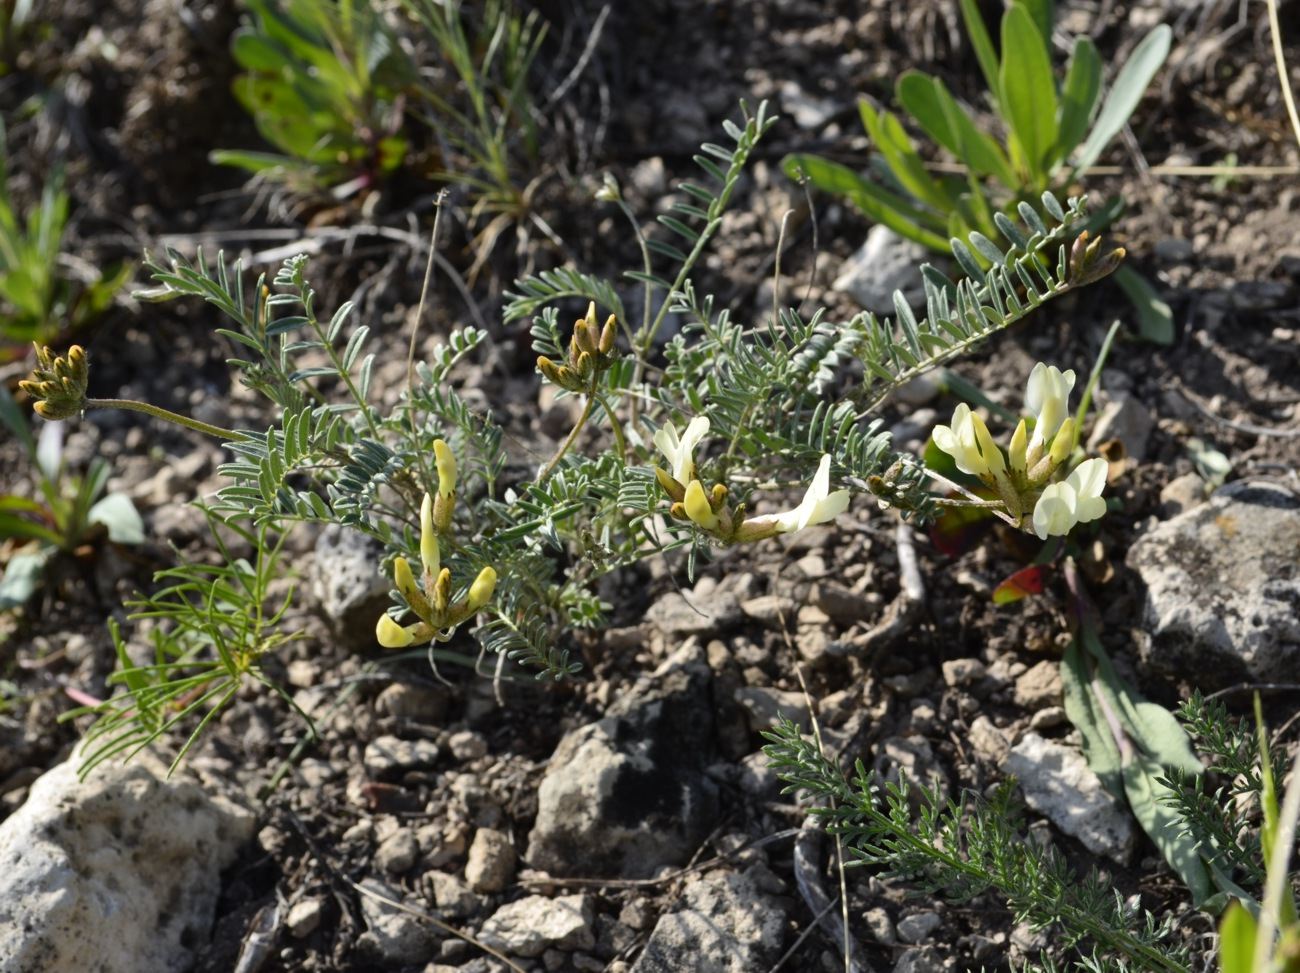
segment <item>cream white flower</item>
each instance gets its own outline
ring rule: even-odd
[[[1034,366],[1029,376],[1025,398],[1026,408],[1037,417],[1029,448],[1030,453],[1040,452],[1047,442],[1058,432],[1068,413],[1068,399],[1075,382],[1075,374],[1073,370],[1062,371],[1056,367],[1040,362]]]
[[[793,532],[830,521],[844,511],[848,506],[850,495],[847,490],[830,491],[830,476],[831,456],[825,453],[820,460],[818,469],[801,503],[797,508],[781,514],[771,515],[771,520],[779,533]],[[753,518],[753,520],[762,520],[767,518]]]
[[[994,443],[982,418],[971,410],[966,403],[960,403],[955,407],[950,426],[939,425],[934,428],[933,439],[938,448],[953,457],[958,468],[965,473],[982,477],[1002,473],[1005,469],[1005,459],[1001,451]]]
[[[1104,459],[1094,458],[1081,463],[1064,481],[1052,484],[1045,488],[1035,506],[1033,517],[1034,532],[1041,538],[1066,535],[1076,523],[1085,523],[1099,518],[1105,513],[1106,503],[1101,495],[1106,483],[1107,465]]]
[[[708,418],[700,416],[692,419],[680,437],[673,423],[669,421],[654,434],[653,441],[669,462],[673,479],[684,486],[689,484],[695,477],[695,465],[693,455],[696,448],[709,431],[710,423]]]

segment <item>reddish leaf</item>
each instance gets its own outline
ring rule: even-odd
[[[956,557],[971,549],[987,530],[995,524],[995,519],[987,508],[963,507],[944,507],[941,514],[932,522],[929,531],[930,538],[936,549],[949,556]]]
[[[1031,595],[1041,594],[1048,568],[1044,565],[1031,565],[1015,572],[1002,581],[994,591],[992,596],[994,603],[999,605],[1013,603]]]

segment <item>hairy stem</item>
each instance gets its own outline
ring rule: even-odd
[[[595,391],[588,394],[586,403],[572,430],[557,452],[539,476],[537,481],[540,485],[547,480],[568,451],[585,425],[592,412],[597,399]],[[617,424],[612,421],[612,425]]]
[[[161,420],[185,427],[204,434],[229,441],[250,441],[251,437],[243,433],[200,421],[144,402],[126,399],[107,399],[87,398],[84,404],[86,409],[95,408],[118,409],[140,412]]]

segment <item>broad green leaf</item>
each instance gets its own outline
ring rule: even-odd
[[[1046,41],[1039,32],[1030,13],[1017,2],[1007,9],[1001,22],[1002,58],[999,77],[1003,112],[1020,148],[1031,177],[1041,184],[1049,155],[1057,141],[1057,100],[1055,82]]]
[[[56,546],[60,544],[62,539],[58,533],[45,525],[0,509],[0,539],[21,538],[28,540],[39,540]]]
[[[917,71],[907,71],[896,84],[896,98],[931,137],[979,175],[992,175],[1009,188],[1015,189],[1019,184],[1005,154],[995,140],[977,128],[963,108],[956,102],[940,80]]]
[[[40,585],[45,564],[57,549],[53,547],[42,547],[37,549],[19,552],[10,558],[0,579],[0,611],[23,606]]]
[[[1054,0],[1018,0],[1030,14],[1037,29],[1046,42],[1050,43],[1051,36],[1055,15],[1055,7]]]
[[[213,164],[234,166],[254,173],[272,169],[300,168],[301,163],[287,155],[250,151],[228,150],[215,150],[209,153],[209,159]]]
[[[1098,101],[1101,79],[1101,61],[1095,46],[1089,37],[1078,37],[1075,42],[1061,95],[1060,112],[1057,141],[1052,157],[1052,165],[1066,160],[1085,135]]]
[[[1219,963],[1219,973],[1253,973],[1252,968],[1257,931],[1257,922],[1253,915],[1238,902],[1233,902],[1226,911],[1220,924]]]
[[[919,200],[943,212],[951,208],[952,200],[926,170],[923,162],[896,116],[886,111],[878,112],[864,99],[859,101],[860,116],[871,140],[888,164],[890,171],[902,187]]]
[[[113,543],[136,545],[143,543],[145,538],[143,521],[130,499],[125,494],[113,493],[104,497],[91,507],[87,515],[87,522],[103,524],[107,529],[109,538]]]
[[[964,23],[986,82],[994,107],[1000,111],[1002,99],[1000,85],[998,59],[990,36],[976,0],[960,0],[960,7]]]
[[[246,70],[275,73],[291,67],[281,47],[270,42],[263,36],[249,29],[244,29],[236,33],[231,45],[231,53],[238,64]]]
[[[1138,330],[1141,337],[1155,344],[1168,345],[1174,341],[1174,327],[1172,310],[1144,277],[1128,266],[1122,264],[1114,273],[1114,279],[1125,293],[1138,316]]]
[[[1160,781],[1171,766],[1197,776],[1203,770],[1180,723],[1166,709],[1141,698],[1118,676],[1095,632],[1084,626],[1064,654],[1061,670],[1066,713],[1082,735],[1087,762],[1111,794],[1124,797],[1141,826],[1188,888],[1198,906],[1211,898],[1215,890],[1195,840],[1183,830],[1183,823],[1176,811],[1164,804],[1169,789]]]
[[[792,179],[807,178],[815,187],[834,194],[845,196],[869,218],[888,227],[903,236],[937,251],[949,252],[947,237],[931,228],[933,217],[906,200],[874,184],[847,167],[813,155],[796,154],[785,158],[783,168]]]
[[[1075,170],[1085,169],[1093,164],[1110,142],[1127,123],[1151,80],[1163,64],[1168,54],[1171,41],[1171,31],[1168,25],[1161,24],[1144,38],[1120,71],[1107,95],[1090,134],[1074,161]]]

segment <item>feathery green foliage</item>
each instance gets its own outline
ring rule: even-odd
[[[988,86],[987,101],[1002,123],[1003,141],[986,132],[938,78],[910,69],[896,80],[894,97],[920,129],[962,165],[961,174],[932,174],[897,116],[863,99],[859,106],[864,127],[878,155],[869,176],[815,154],[792,154],[783,163],[788,176],[847,198],[869,218],[934,251],[950,252],[953,240],[963,240],[975,232],[992,239],[1046,191],[1061,193],[1075,184],[1122,129],[1169,51],[1171,32],[1165,24],[1153,29],[1119,70],[1103,102],[1101,60],[1090,37],[1076,37],[1064,78],[1056,78],[1051,63],[1052,5],[1018,1],[1008,5],[1001,18],[1000,59],[975,0],[961,0],[962,17]],[[1166,344],[1173,339],[1170,312],[1144,279],[1124,267],[1116,278],[1138,311],[1143,336]],[[1117,199],[1094,215],[1093,229],[1107,225],[1120,211]],[[983,267],[990,258],[980,250],[975,257]]]
[[[1081,970],[1121,969],[1186,973],[1192,968],[1184,950],[1173,942],[1174,925],[1126,902],[1107,880],[1093,871],[1080,879],[1053,848],[1038,846],[1021,832],[1009,782],[998,787],[987,800],[968,793],[946,802],[937,789],[921,788],[909,781],[881,782],[858,761],[850,779],[787,719],[765,735],[770,742],[764,749],[785,786],[784,793],[807,792],[817,803],[813,811],[826,820],[829,831],[841,837],[853,865],[907,880],[913,887],[964,902],[990,891],[1001,896],[1017,921],[1053,929],[1051,953],[1043,958],[1045,969],[1061,969],[1061,961]]]

